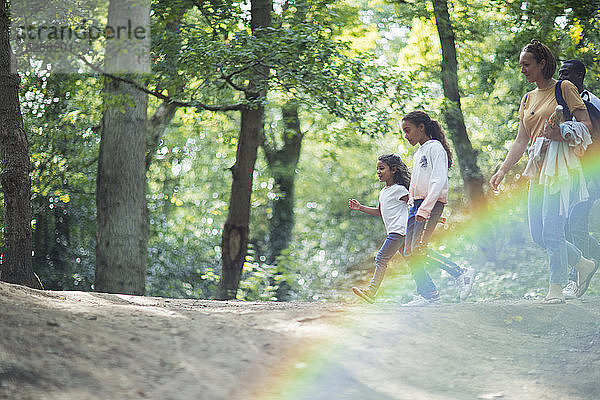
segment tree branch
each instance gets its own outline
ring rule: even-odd
[[[195,0],[191,1],[197,8],[200,12],[206,21],[209,27],[212,29],[213,37],[218,37],[219,33],[223,34],[224,39],[226,40],[227,38],[227,33],[228,32],[223,29],[219,30],[222,32],[218,32],[218,29],[214,26],[213,22],[210,18],[209,16],[201,5],[199,1]]]
[[[114,80],[129,84],[141,91],[167,102],[182,107],[190,107],[201,108],[208,111],[239,111],[245,108],[245,105],[241,103],[226,105],[209,105],[195,100],[187,101],[182,101],[174,99],[157,91],[149,89],[135,81],[109,73],[92,64],[82,56],[78,55],[76,56],[95,71],[105,76]]]
[[[247,86],[240,86],[234,83],[232,79],[234,76],[242,73],[253,67],[261,65],[261,62],[264,61],[265,57],[252,63],[250,63],[243,67],[227,75],[223,74],[223,71],[220,78],[222,79],[235,89],[244,93],[244,94],[252,96],[253,94]]]
[[[243,86],[240,86],[234,83],[231,78],[234,75],[232,74],[231,74],[227,76],[223,74],[221,75],[221,79],[222,79],[233,88],[246,94],[247,94],[248,88]]]

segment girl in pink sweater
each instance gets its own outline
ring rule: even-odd
[[[436,120],[432,120],[427,113],[417,110],[404,116],[402,122],[402,129],[407,140],[413,146],[420,145],[413,157],[413,166],[409,194],[409,202],[412,206],[409,211],[405,244],[405,255],[409,261],[412,274],[417,286],[417,294],[412,301],[405,305],[412,306],[421,306],[430,304],[440,299],[438,289],[425,269],[425,265],[432,265],[443,269],[455,278],[460,300],[465,300],[471,291],[475,274],[472,268],[462,268],[450,260],[426,246],[441,216],[448,197],[448,169],[452,164],[452,155],[445,136],[440,125]]]

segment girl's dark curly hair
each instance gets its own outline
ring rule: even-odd
[[[557,64],[556,58],[548,47],[539,41],[534,38],[531,42],[524,46],[522,52],[528,52],[532,54],[537,63],[539,63],[543,60],[547,61],[542,71],[545,79],[550,79],[554,74],[556,70]]]
[[[409,121],[418,127],[420,124],[424,124],[426,135],[431,138],[437,140],[441,143],[447,154],[448,162],[448,168],[450,168],[453,164],[451,151],[445,135],[438,121],[431,119],[428,114],[420,110],[415,110],[405,115],[402,119],[404,121]]]
[[[408,189],[410,185],[410,172],[406,164],[402,161],[401,157],[395,154],[385,154],[378,157],[378,161],[385,163],[392,171],[395,166],[396,170],[393,175],[394,183],[401,185]]]

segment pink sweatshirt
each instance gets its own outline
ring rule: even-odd
[[[409,191],[410,201],[418,199],[425,199],[418,210],[417,215],[428,219],[434,206],[437,201],[447,204],[448,192],[448,161],[447,154],[441,143],[437,140],[431,140],[427,141],[418,148],[413,157],[413,163],[411,179]]]

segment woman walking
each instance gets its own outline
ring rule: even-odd
[[[556,88],[557,82],[553,77],[557,66],[556,59],[547,46],[535,39],[525,46],[520,54],[521,73],[525,76],[528,82],[536,84],[536,88],[525,95],[522,99],[519,110],[519,126],[516,138],[499,170],[490,178],[490,185],[493,190],[497,190],[506,173],[516,164],[528,146],[530,147],[530,164],[535,164],[535,160],[539,161],[541,168],[533,168],[528,172],[532,178],[529,185],[528,210],[530,231],[534,241],[545,249],[548,255],[550,275],[548,292],[543,302],[548,304],[565,303],[562,287],[567,283],[567,265],[573,265],[578,272],[578,283],[588,282],[596,268],[595,264],[582,256],[580,250],[565,240],[565,224],[568,216],[565,207],[565,191],[557,190],[553,185],[559,177],[566,177],[571,190],[567,190],[567,210],[569,193],[581,193],[586,191],[579,191],[585,183],[571,176],[577,166],[569,162],[556,163],[557,168],[553,171],[545,161],[554,153],[550,151],[566,141],[560,130],[567,127],[549,123],[550,118],[558,105],[555,91],[560,90],[568,106],[570,112],[578,122],[569,122],[563,123],[582,131],[589,131],[592,127],[586,108],[574,84],[568,81],[562,81],[560,88]]]

